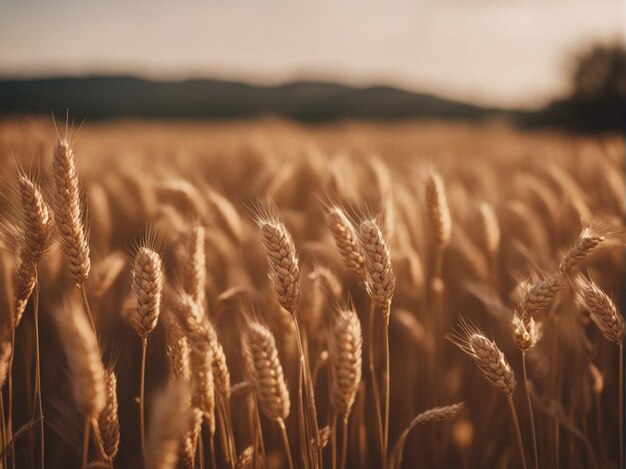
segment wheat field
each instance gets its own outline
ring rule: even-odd
[[[272,119],[213,123],[128,121],[74,124],[52,119],[0,120],[1,312],[0,356],[2,467],[237,468],[397,468],[402,467],[623,468],[624,208],[624,137],[608,135],[590,137],[549,132],[524,133],[500,123],[352,122],[307,126]]]

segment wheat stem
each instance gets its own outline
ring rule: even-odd
[[[618,345],[619,352],[618,386],[618,400],[619,422],[619,437],[620,459],[620,467],[624,467],[624,444],[625,446],[624,437],[624,406],[623,385],[624,387],[623,378],[623,345],[621,341]]]
[[[88,462],[89,445],[90,437],[90,431],[91,427],[90,416],[87,416],[85,419],[83,436],[84,434],[83,442],[82,457],[82,461],[81,468],[86,469]]]
[[[344,469],[346,464],[347,453],[348,437],[348,423],[349,415],[347,414],[343,416],[342,423],[342,441],[341,446],[340,469]]]
[[[390,364],[389,341],[389,323],[388,319],[385,323],[384,340],[385,344],[385,369],[384,373],[385,381],[385,398],[384,421],[384,426],[383,455],[386,468],[389,430],[389,415],[390,393]]]
[[[205,465],[204,464],[204,447],[203,442],[202,433],[201,433],[198,440],[197,450],[198,454],[198,464],[200,469],[204,469]]]
[[[7,436],[6,432],[7,430],[5,418],[4,401],[3,395],[0,391],[0,420],[2,435],[2,448],[6,450],[7,440]],[[6,466],[6,453],[4,450],[2,458],[2,467],[5,468]]]
[[[336,440],[337,422],[337,413],[333,412],[331,427],[330,433],[331,453],[331,465],[332,469],[337,469],[337,444]]]
[[[211,461],[211,465],[212,469],[217,469],[218,467],[216,461],[215,447],[214,440],[214,436],[210,434],[208,435],[209,439],[209,449]]]
[[[305,419],[308,418],[310,432],[307,438],[312,456],[313,467],[317,467],[321,458],[321,451],[319,448],[319,429],[318,429],[316,413],[313,397],[312,390],[310,386],[310,374],[308,374],[308,367],[305,354],[298,322],[294,314],[293,319],[296,334],[301,372],[304,386],[304,398],[306,405]]]
[[[310,445],[306,442],[309,438],[309,431],[304,410],[303,393],[303,372],[302,361],[298,359],[298,414],[299,436],[301,448],[306,449],[306,455],[303,454],[303,460],[305,467],[306,467],[313,462]]]
[[[140,395],[139,408],[140,416],[140,428],[141,450],[145,462],[145,433],[144,410],[145,403],[144,401],[145,371],[146,356],[147,348],[147,338],[143,337],[142,340],[142,357],[141,362]]]
[[[281,435],[287,460],[290,469],[294,469],[287,433],[284,422],[282,418],[276,420],[281,430]]]
[[[528,388],[528,382],[526,362],[526,353],[522,351],[522,356],[523,374],[525,391],[528,404],[530,418],[532,431],[534,456],[535,469],[539,469],[537,441],[535,425],[534,415],[530,396]]]
[[[15,323],[12,328],[11,345],[11,355],[8,378],[8,410],[7,434],[8,444],[10,444],[10,453],[12,469],[15,469],[15,455],[14,450],[13,427],[13,366],[15,350]]]
[[[258,447],[258,453],[260,453],[260,461],[265,461],[265,449],[262,430],[258,401],[257,401],[256,397],[253,397],[252,402],[253,402],[255,421],[256,421],[255,438],[255,447]]]
[[[36,368],[35,375],[35,389],[34,396],[38,409],[40,419],[39,423],[40,427],[41,461],[41,468],[44,469],[44,419],[42,401],[40,363],[40,346],[39,323],[39,297],[40,287],[39,280],[37,279],[33,295],[34,322],[35,330],[35,350],[36,360],[35,364]],[[35,407],[33,405],[33,421],[34,419]]]
[[[517,415],[513,401],[512,396],[508,394],[507,399],[513,420],[514,425],[516,432],[518,445],[522,462],[524,469],[527,469],[525,458],[524,451],[520,429]]]
[[[86,290],[84,285],[78,287],[80,289],[82,293],[82,297],[85,309],[94,333],[96,332],[95,324],[91,309],[87,298]]]
[[[372,383],[374,403],[377,424],[378,440],[382,459],[385,460],[383,438],[383,428],[381,411],[380,406],[380,397],[377,379],[375,369],[374,336],[375,306],[374,302],[370,301],[368,325],[368,352],[370,376]]]

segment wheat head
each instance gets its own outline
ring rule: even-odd
[[[80,195],[77,170],[73,151],[68,141],[64,139],[59,139],[53,153],[52,170],[54,182],[54,199],[53,210],[56,224],[60,237],[61,245],[73,280],[78,286],[83,286],[88,279],[90,268],[90,252],[86,230],[82,219]]]
[[[243,352],[245,359],[247,377],[252,384],[258,399],[261,411],[268,419],[276,421],[286,419],[290,411],[290,400],[274,337],[268,328],[257,322],[251,322],[245,331],[243,343]]]

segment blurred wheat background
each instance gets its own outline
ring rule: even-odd
[[[112,1],[99,4],[63,0],[53,3],[0,3],[0,463],[3,468],[304,468],[624,468],[624,323],[625,269],[624,103],[626,88],[622,4],[614,0],[534,2],[387,2],[385,6],[352,1],[293,5],[277,0],[256,4],[229,2]]]
[[[95,324],[98,367],[113,370],[117,378],[113,453],[103,458],[95,438],[88,447],[88,461],[111,461],[117,467],[141,466],[139,396],[142,341],[134,329],[149,332],[145,376],[147,434],[153,431],[158,396],[168,381],[183,382],[171,353],[178,340],[189,342],[184,351],[217,357],[206,345],[217,339],[227,372],[212,368],[211,406],[193,404],[206,414],[201,439],[204,445],[187,459],[190,466],[204,451],[204,464],[226,467],[251,446],[251,465],[286,466],[279,428],[263,411],[259,422],[250,418],[269,386],[262,378],[256,389],[242,349],[251,323],[268,327],[274,338],[291,406],[282,414],[295,466],[309,466],[312,451],[300,434],[298,388],[298,350],[293,318],[297,318],[304,342],[319,430],[328,429],[337,445],[325,445],[316,464],[331,465],[332,452],[340,452],[342,425],[335,425],[337,365],[341,349],[332,338],[337,311],[355,311],[363,338],[361,379],[347,380],[346,466],[382,466],[376,408],[384,408],[384,308],[377,301],[376,279],[340,256],[351,248],[364,270],[361,222],[374,219],[389,253],[396,288],[390,287],[389,336],[390,370],[388,452],[395,467],[392,449],[415,415],[432,408],[463,402],[443,423],[421,423],[403,437],[405,466],[517,467],[522,465],[506,397],[481,376],[480,370],[447,337],[463,331],[456,325],[465,321],[498,345],[517,384],[512,390],[527,466],[534,464],[531,424],[515,317],[525,317],[541,328],[542,337],[531,336],[526,356],[529,394],[533,408],[540,466],[617,467],[619,463],[618,404],[618,348],[623,336],[624,261],[623,256],[624,183],[622,137],[582,138],[547,132],[529,135],[505,127],[462,124],[353,124],[306,127],[278,120],[237,124],[162,124],[158,123],[88,124],[66,131],[64,122],[32,121],[3,122],[0,137],[5,154],[38,155],[18,160],[6,156],[3,208],[7,238],[2,255],[4,344],[10,344],[17,305],[27,302],[15,332],[12,374],[14,455],[19,467],[40,460],[39,413],[33,399],[35,374],[34,295],[38,295],[41,373],[46,459],[48,466],[77,466],[81,459],[85,412],[75,401],[82,391],[81,368],[64,342],[67,314],[88,318],[81,296],[84,290]],[[37,288],[20,298],[20,265],[32,262],[28,244],[31,216],[17,177],[32,179],[48,206],[48,224],[58,212],[58,140],[74,153],[80,191],[78,229],[88,234],[88,257],[72,264],[71,255],[85,248],[71,235],[69,251],[58,223],[36,267]],[[135,285],[141,248],[150,247],[163,265],[155,322],[135,324],[144,298]],[[278,222],[292,236],[299,276],[281,277],[268,263],[261,234],[264,221]],[[593,282],[610,297],[614,310],[586,299],[584,278]],[[338,210],[355,236],[350,248],[340,242],[333,210]],[[178,314],[215,329],[216,338],[199,339]],[[615,315],[616,334],[606,337],[601,314]],[[368,357],[374,351],[374,375],[379,384],[378,400],[373,396]],[[201,366],[191,359],[191,389],[197,389]],[[289,297],[289,292],[270,285],[296,284],[300,297]],[[179,305],[191,294],[200,313]],[[176,419],[185,415],[185,405],[175,409]],[[213,426],[224,404],[229,410]]]

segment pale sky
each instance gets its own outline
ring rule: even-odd
[[[361,86],[387,84],[485,105],[535,107],[563,92],[569,55],[592,40],[624,39],[624,0],[314,0],[4,0],[0,0],[0,76],[25,76],[59,74],[128,73],[163,79],[197,77],[212,77],[272,85],[301,78],[340,81]]]

